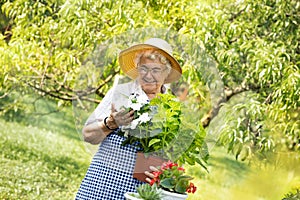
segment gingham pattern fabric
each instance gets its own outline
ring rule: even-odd
[[[125,200],[124,194],[127,192],[136,192],[136,187],[143,183],[132,177],[136,158],[136,152],[138,149],[134,146],[130,145],[122,146],[121,143],[126,139],[114,133],[112,133],[103,141],[94,157],[88,170],[82,182],[78,192],[75,198],[77,200]]]

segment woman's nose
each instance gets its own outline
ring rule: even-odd
[[[152,79],[153,77],[153,76],[150,70],[146,72],[148,73],[145,74],[145,76],[147,79]]]

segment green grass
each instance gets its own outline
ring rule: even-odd
[[[0,118],[0,135],[1,139],[0,144],[1,153],[0,188],[0,199],[73,199],[91,160],[91,155],[86,148],[87,147],[81,139],[75,127],[71,108],[58,112],[54,112],[50,111],[56,106],[50,102],[43,101],[39,103],[40,108],[38,113],[45,113],[41,115],[28,114],[26,119],[22,120],[22,123],[8,122]],[[52,114],[44,114],[48,111]]]

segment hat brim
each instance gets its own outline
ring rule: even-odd
[[[134,60],[139,52],[147,50],[152,50],[154,49],[167,58],[170,62],[172,69],[169,74],[165,81],[165,83],[170,83],[179,80],[181,76],[182,72],[182,70],[177,60],[171,55],[165,51],[161,49],[151,45],[145,44],[138,44],[120,52],[119,57],[119,64],[124,73],[132,79],[136,79],[138,75],[138,71],[136,66],[134,62]]]

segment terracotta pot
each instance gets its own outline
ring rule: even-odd
[[[188,195],[186,194],[181,194],[170,192],[163,190],[162,191],[162,196],[163,194],[162,200],[183,200],[187,199]]]
[[[166,160],[156,156],[149,155],[145,155],[145,154],[141,152],[137,152],[135,168],[134,169],[133,177],[143,182],[147,182],[144,180],[148,177],[143,173],[146,171],[150,171],[149,167],[152,166],[156,167],[161,165],[162,163],[166,161]]]

